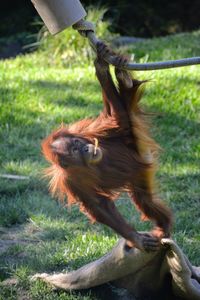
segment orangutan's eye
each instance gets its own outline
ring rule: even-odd
[[[75,148],[80,147],[81,143],[79,140],[75,140],[74,143]]]
[[[78,147],[75,147],[72,149],[73,153],[77,153],[79,151]]]

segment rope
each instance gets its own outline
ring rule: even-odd
[[[120,68],[128,70],[136,70],[140,71],[151,70],[166,69],[180,67],[194,65],[200,64],[200,57],[187,58],[176,60],[165,61],[148,63],[139,63],[129,62],[125,65],[123,67],[121,66],[116,65],[116,63],[115,56],[108,55],[104,58],[108,63]],[[93,49],[96,51],[96,46],[99,41],[100,43],[100,40],[96,37],[95,32],[95,27],[93,23],[82,19],[72,26],[74,27],[73,28],[78,31],[81,35],[88,38]]]

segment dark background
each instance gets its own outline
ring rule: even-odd
[[[200,0],[176,0],[172,1],[168,0],[114,0],[90,1],[85,0],[81,1],[84,6],[91,4],[93,5],[101,3],[109,8],[109,11],[106,16],[108,18],[112,18],[112,30],[120,33],[124,35],[143,37],[149,37],[165,35],[185,31],[189,31],[197,29],[200,27]],[[17,33],[26,31],[34,33],[39,29],[31,24],[37,16],[37,14],[30,0],[0,0],[0,37],[7,37]]]

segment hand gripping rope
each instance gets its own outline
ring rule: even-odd
[[[139,71],[164,69],[180,67],[192,65],[200,64],[200,57],[194,57],[192,58],[187,58],[176,60],[165,61],[161,62],[143,63],[139,63],[129,62],[121,68],[129,70],[137,70]],[[79,33],[83,36],[88,38],[90,42],[93,49],[96,50],[96,46],[97,44],[100,40],[96,37],[95,32],[95,27],[93,23],[86,21],[82,19],[75,24],[73,26],[74,29],[78,30]],[[115,61],[113,56],[107,55],[104,59],[110,64],[115,65]]]
[[[65,29],[73,25],[73,28],[77,30],[83,36],[88,38],[93,49],[96,50],[96,45],[100,40],[96,37],[95,32],[95,28],[94,24],[85,20],[84,19],[87,14],[79,0],[31,0],[36,9],[46,25],[49,30],[52,34],[56,34]],[[200,64],[200,57],[194,57],[192,58],[186,58],[178,60],[165,61],[161,62],[143,63],[139,63],[129,62],[123,66],[116,66],[123,69],[132,70],[152,70],[172,68],[180,67],[184,66]],[[116,65],[115,54],[109,54],[105,56],[105,59],[109,64]]]

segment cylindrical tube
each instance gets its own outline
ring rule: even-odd
[[[47,27],[51,34],[55,34],[65,29],[66,28],[71,26],[86,16],[86,12],[81,4],[79,0],[31,0],[36,9]]]

